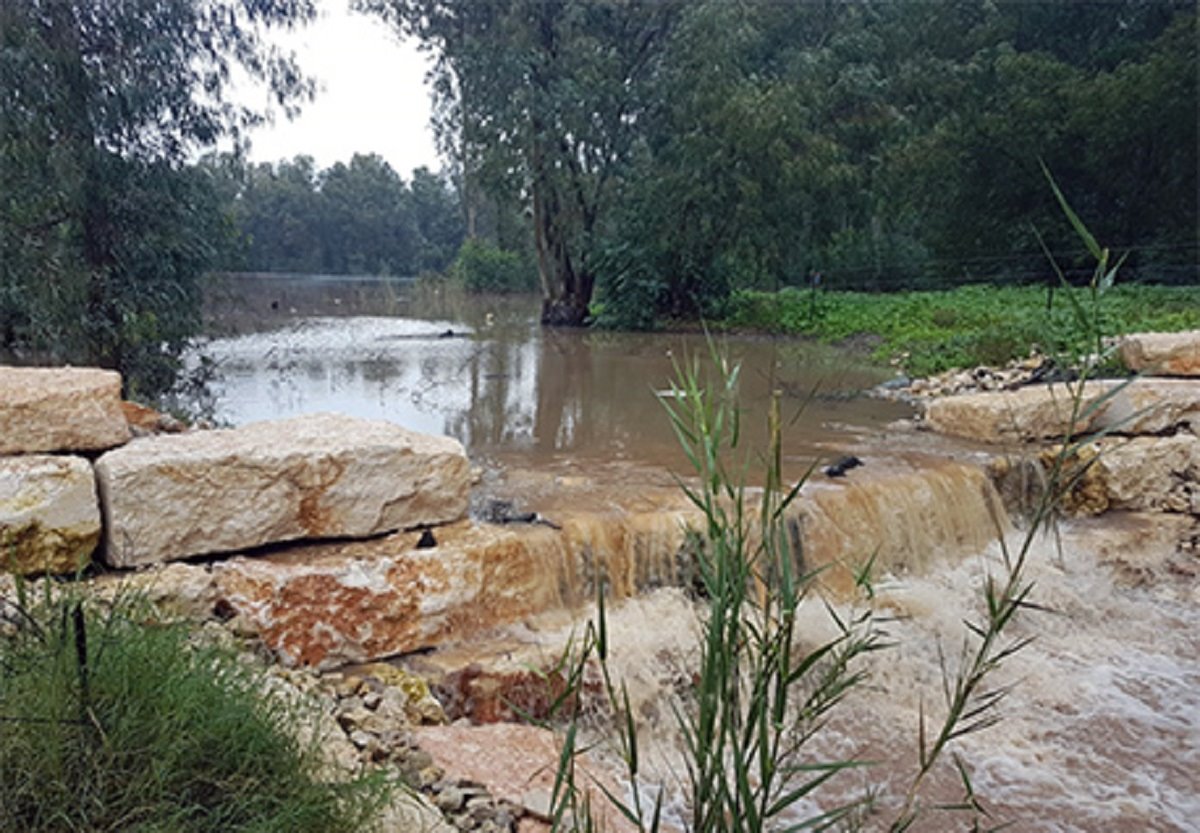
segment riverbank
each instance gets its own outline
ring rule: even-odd
[[[1093,303],[1088,289],[1056,290],[1049,301],[1046,287],[973,285],[950,290],[873,293],[786,288],[777,292],[739,291],[732,296],[727,314],[713,323],[714,329],[738,333],[753,332],[812,337],[828,343],[865,343],[873,361],[895,364],[910,376],[925,376],[956,368],[1000,365],[1028,356],[1032,345],[1045,354],[1079,353],[1092,349],[1087,331],[1076,323],[1072,297],[1090,311]],[[1115,286],[1102,296],[1098,305],[1101,330],[1108,337],[1137,332],[1176,332],[1200,327],[1200,287],[1172,287],[1128,284]]]

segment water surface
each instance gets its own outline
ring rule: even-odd
[[[319,411],[337,411],[361,417],[387,419],[416,430],[454,436],[477,458],[519,458],[532,466],[564,459],[675,465],[681,458],[663,406],[678,363],[709,355],[703,334],[623,333],[543,329],[537,324],[538,298],[473,298],[415,289],[413,283],[232,277],[225,279],[209,299],[209,330],[216,335],[202,349],[216,361],[215,418],[234,425]],[[741,398],[748,436],[761,438],[771,392],[778,391],[787,424],[785,450],[794,458],[825,454],[910,413],[906,406],[864,397],[860,392],[891,375],[852,352],[795,340],[729,335],[718,340],[733,361],[742,364]]]

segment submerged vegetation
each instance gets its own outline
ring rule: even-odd
[[[898,359],[905,372],[920,376],[955,368],[1002,364],[1027,356],[1032,347],[1049,356],[1094,349],[1094,335],[1078,326],[1069,296],[1087,299],[1090,289],[973,285],[949,290],[870,293],[830,290],[739,291],[733,294],[726,314],[714,323],[721,328],[813,337],[834,342],[872,335],[871,352],[876,361]],[[1133,332],[1172,331],[1200,328],[1200,288],[1121,284],[1106,293],[1099,311],[1101,331],[1110,336]]]
[[[0,599],[0,668],[0,829],[37,833],[127,831],[236,831],[332,833],[368,828],[391,788],[379,778],[327,784],[321,780],[321,749],[301,737],[310,717],[300,705],[266,695],[263,674],[230,649],[196,638],[186,625],[163,622],[136,599],[122,599],[107,610],[61,590],[42,598]]]

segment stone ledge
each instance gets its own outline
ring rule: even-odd
[[[400,529],[445,523],[462,517],[466,512],[470,482],[469,465],[461,444],[452,439],[414,433],[394,424],[331,414],[318,414],[236,428],[141,438],[101,456],[95,465],[106,519],[106,560],[113,566],[126,567],[215,553],[242,551],[262,545],[307,538],[368,537]]]
[[[0,569],[28,575],[47,572],[56,574],[73,573],[88,564],[101,536],[100,515],[91,463],[81,457],[30,455],[15,457],[0,457]]]
[[[104,450],[128,442],[130,435],[120,400],[121,378],[117,372],[90,368],[32,368],[0,366],[0,454]]]

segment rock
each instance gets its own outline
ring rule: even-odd
[[[1142,378],[1123,383],[1109,380],[1086,381],[1075,424],[1071,425],[1074,406],[1072,397],[1079,387],[1064,384],[1032,385],[1014,390],[951,396],[929,401],[925,407],[925,423],[939,433],[992,443],[1019,442],[1060,439],[1070,432],[1076,435],[1102,430],[1125,435],[1154,434],[1172,431],[1181,426],[1195,431],[1200,425],[1200,381]]]
[[[543,527],[508,529],[464,522],[441,528],[438,550],[417,550],[415,533],[400,533],[372,541],[297,545],[285,552],[253,558],[237,557],[213,565],[213,573],[222,598],[256,627],[261,640],[286,664],[330,667],[370,661],[433,646],[451,638],[464,638],[563,603],[557,576],[564,558],[561,544],[553,531]]]
[[[1171,433],[1180,428],[1188,429],[1195,433],[1200,433],[1200,380],[1180,379],[1138,378],[1118,387],[1100,408],[1092,421],[1092,429],[1097,430],[1105,429],[1121,435],[1131,435]]]
[[[22,574],[45,573],[73,573],[88,564],[101,536],[100,515],[91,463],[81,457],[31,455],[19,457],[0,457],[0,568]]]
[[[171,416],[134,402],[128,401],[121,401],[121,408],[133,436],[145,436],[163,433],[181,433],[186,427],[178,420]]]
[[[1105,472],[1100,463],[1101,444],[1091,443],[1081,447],[1069,458],[1063,460],[1058,478],[1057,510],[1067,515],[1080,516],[1094,516],[1107,511],[1112,503],[1105,481]],[[1049,485],[1048,476],[1053,470],[1059,457],[1063,452],[1062,444],[1043,449],[1037,457],[1042,469],[1036,496],[1040,501]],[[1114,438],[1107,446],[1125,441]]]
[[[0,454],[103,450],[128,442],[130,435],[120,404],[121,377],[117,372],[90,368],[23,368],[0,366]]]
[[[1088,430],[1087,420],[1079,420],[1072,426],[1073,403],[1072,394],[1078,387],[1064,384],[1048,385],[1032,385],[1013,390],[957,395],[934,399],[926,403],[924,417],[926,426],[939,433],[991,443],[1024,442],[1061,438],[1073,429],[1076,434]],[[1117,383],[1102,381],[1086,382],[1080,413],[1111,389]]]
[[[403,710],[410,721],[416,724],[441,724],[447,722],[446,715],[441,705],[434,697],[426,680],[420,676],[407,670],[384,663],[372,663],[359,669],[359,673],[378,680],[390,689],[394,689],[402,695]]]
[[[108,574],[97,576],[92,585],[94,592],[104,598],[113,598],[121,594],[138,593],[166,614],[199,620],[203,620],[216,614],[221,618],[233,618],[220,616],[223,609],[211,572],[206,565],[177,563],[160,565],[130,574]]]
[[[385,810],[375,829],[382,833],[456,833],[455,827],[451,826],[425,796],[408,790],[399,790],[397,796]]]
[[[1128,369],[1153,375],[1180,376],[1200,376],[1200,329],[1186,332],[1170,333],[1143,333],[1124,336],[1120,341],[1120,354],[1123,362]]]
[[[559,740],[552,732],[537,727],[511,724],[492,724],[484,726],[449,726],[423,727],[415,730],[417,741],[446,772],[450,780],[479,782],[497,800],[510,803],[544,819],[549,803],[546,796],[552,793],[560,750]],[[576,787],[590,793],[592,811],[601,829],[615,833],[635,832],[636,827],[621,815],[595,784],[601,784],[614,795],[623,797],[627,790],[621,776],[586,752],[576,758]]]
[[[1123,442],[1105,443],[1097,464],[1110,506],[1115,509],[1196,513],[1195,501],[1200,497],[1200,439],[1189,433],[1166,437],[1139,437]]]
[[[390,423],[330,414],[317,414],[229,429],[142,438],[103,455],[95,464],[106,518],[106,558],[112,566],[127,567],[211,553],[235,551],[300,538],[360,537],[455,520],[466,512],[470,471],[462,446],[454,439],[417,434]]]

